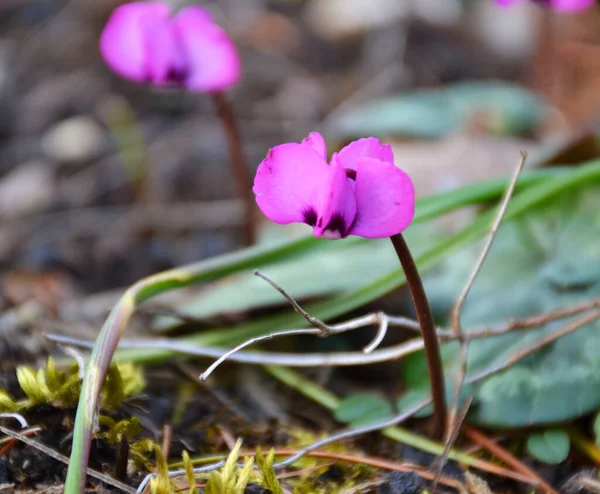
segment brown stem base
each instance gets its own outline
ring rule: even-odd
[[[402,234],[390,237],[405,274],[407,283],[416,312],[418,322],[419,322],[424,343],[424,348],[430,380],[433,405],[433,415],[434,421],[432,435],[435,439],[442,439],[447,424],[446,413],[447,415],[445,395],[442,363],[439,343],[430,307],[420,276],[407,244]]]
[[[217,92],[212,95],[218,116],[222,123],[226,134],[231,161],[238,189],[238,194],[244,205],[245,213],[244,238],[246,246],[254,245],[256,238],[255,207],[252,195],[252,177],[248,169],[244,158],[241,139],[234,112],[224,93]]]

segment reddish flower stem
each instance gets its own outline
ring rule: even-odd
[[[447,424],[446,418],[447,414],[442,363],[439,343],[433,318],[427,297],[416,265],[405,240],[401,233],[390,237],[405,274],[407,283],[416,312],[417,319],[421,328],[431,387],[433,406],[433,415],[434,421],[432,435],[435,439],[440,439],[444,436],[444,432]]]
[[[245,161],[240,134],[233,109],[223,92],[217,92],[212,94],[214,104],[216,108],[217,114],[221,121],[226,134],[230,156],[232,166],[238,188],[238,194],[243,203],[245,211],[244,239],[246,247],[254,244],[256,239],[256,227],[254,209],[254,200],[251,194],[253,180]]]

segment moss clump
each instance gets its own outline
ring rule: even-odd
[[[0,389],[0,412],[19,412],[37,405],[45,404],[57,407],[71,407],[77,404],[81,390],[81,385],[77,365],[72,366],[68,371],[59,370],[56,366],[52,357],[49,357],[45,368],[41,368],[36,371],[31,366],[21,366],[16,369],[16,376],[19,384],[27,399],[17,400],[4,389]],[[141,368],[130,363],[121,363],[111,365],[102,391],[100,403],[102,408],[116,408],[123,402],[125,398],[139,394],[145,386],[145,380]]]

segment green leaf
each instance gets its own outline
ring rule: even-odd
[[[388,418],[392,416],[394,411],[390,402],[386,399],[372,394],[362,393],[358,393],[349,396],[343,399],[335,410],[334,416],[337,421],[348,424],[354,427],[362,426]]]
[[[595,439],[596,444],[600,446],[600,413],[597,413],[594,420],[593,427]]]
[[[519,220],[502,226],[487,260],[464,306],[461,319],[463,328],[480,328],[511,320],[544,313],[586,301],[600,294],[600,245],[598,241],[600,229],[600,189],[592,188],[563,194],[531,211]],[[463,391],[476,394],[468,419],[488,426],[517,427],[568,420],[600,407],[600,396],[596,391],[600,385],[600,322],[594,322],[562,338],[497,374]],[[550,323],[540,329],[514,332],[495,337],[472,341],[469,345],[468,358],[469,375],[506,362],[516,353],[563,327],[574,319]],[[469,274],[482,247],[477,246],[447,259],[443,268],[425,280],[425,285],[437,313],[447,313]],[[419,355],[408,361],[404,369],[409,390],[422,388],[427,378],[423,373],[423,356]],[[443,348],[446,377],[450,383],[456,369],[456,344],[446,344]]]
[[[557,464],[563,462],[568,456],[570,449],[570,442],[568,434],[562,430],[558,429],[553,429],[530,435],[527,440],[527,450],[533,457],[545,463],[552,464]]]
[[[433,90],[422,90],[378,100],[342,113],[332,124],[330,131],[342,137],[355,137],[367,135],[388,135],[433,138],[444,136],[462,127],[476,116],[483,117],[489,130],[502,134],[518,134],[529,133],[539,125],[548,110],[545,104],[536,96],[520,87],[500,82],[465,82]]]

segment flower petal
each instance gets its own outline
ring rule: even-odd
[[[164,80],[168,69],[170,54],[173,48],[173,42],[168,25],[169,21],[169,5],[159,2],[136,2],[123,5],[114,10],[102,33],[100,40],[100,51],[105,61],[113,70],[124,78],[138,82]]]
[[[197,6],[191,6],[181,10],[172,21],[178,35],[178,40],[186,56],[189,71],[186,85],[188,89],[204,92],[221,91],[234,84],[239,79],[241,70],[241,62],[235,45],[225,31],[213,22],[209,13],[204,8]]]
[[[347,176],[344,168],[338,164],[332,163],[329,168],[329,173],[317,205],[317,222],[314,228],[315,236],[319,237],[323,236],[332,240],[346,237],[349,233],[356,216],[357,205],[352,181]]]
[[[321,134],[313,130],[306,139],[303,140],[301,144],[309,147],[313,149],[319,153],[323,158],[327,159],[327,153],[326,144]]]
[[[594,0],[550,0],[551,7],[558,12],[572,13],[581,11],[586,9],[590,7],[594,4]]]
[[[357,205],[357,212],[356,223],[349,234],[370,238],[379,238],[388,237],[401,232],[411,223],[414,216],[414,188],[410,177],[404,172],[391,163],[375,159],[362,157],[358,162],[355,189]]]
[[[394,162],[394,156],[390,145],[382,145],[379,139],[372,137],[360,139],[350,143],[332,157],[332,162],[336,161],[346,169],[357,170],[357,165],[360,158],[365,157],[373,158],[392,163]]]
[[[317,217],[317,208],[328,181],[329,167],[324,158],[315,151],[307,146],[296,143],[290,143],[277,146],[270,150],[265,159],[258,167],[253,189],[258,206],[267,217],[276,223],[285,224],[293,222],[304,222],[315,225]]]

